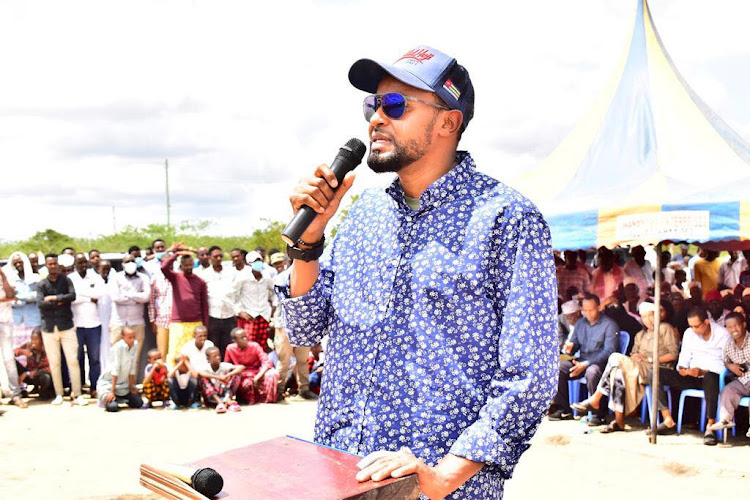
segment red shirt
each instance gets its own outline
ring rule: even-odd
[[[194,274],[186,275],[182,272],[174,273],[173,264],[178,254],[173,254],[163,261],[161,268],[165,277],[172,285],[173,298],[171,318],[172,322],[200,322],[208,327],[208,296],[206,283],[199,277]]]
[[[258,343],[250,341],[243,351],[234,343],[230,344],[226,349],[224,361],[237,365],[243,365],[246,369],[242,372],[255,375],[264,367],[273,368],[273,364],[261,347]]]

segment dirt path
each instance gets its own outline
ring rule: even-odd
[[[217,415],[210,411],[132,410],[109,415],[93,405],[86,407],[35,405],[26,410],[5,406],[7,412],[0,420],[0,498],[156,498],[138,484],[138,466],[143,462],[163,461],[180,463],[289,433],[307,439],[311,439],[316,403],[300,401],[276,405],[259,405],[235,414]],[[663,437],[657,446],[649,445],[641,429],[612,435],[584,434],[585,425],[574,421],[556,422],[545,421],[517,468],[514,478],[506,484],[506,499],[537,499],[560,493],[567,496],[576,492],[604,493],[608,499],[656,498],[713,499],[748,489],[750,471],[750,439],[737,436],[731,448],[704,446],[700,437],[694,430],[685,435]]]

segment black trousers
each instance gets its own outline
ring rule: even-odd
[[[664,386],[668,386],[672,389],[684,390],[685,389],[702,389],[705,394],[707,414],[707,418],[711,419],[715,418],[718,405],[719,387],[719,375],[710,371],[703,377],[682,376],[675,369],[659,368],[659,386],[658,390],[659,404],[659,410],[668,408],[668,401],[664,390]]]
[[[231,334],[232,329],[237,328],[237,322],[236,317],[222,319],[211,317],[209,317],[208,334],[208,339],[212,341],[216,347],[220,349],[222,362],[224,359],[225,352],[227,346],[232,343]]]
[[[197,380],[191,377],[186,388],[185,389],[181,389],[175,378],[168,379],[168,385],[170,392],[170,397],[175,404],[179,407],[187,407],[191,405],[196,401],[197,387]]]
[[[130,393],[125,396],[116,396],[116,399],[105,406],[106,412],[120,412],[119,404],[125,403],[131,408],[140,408],[143,406],[143,402],[141,396]]]

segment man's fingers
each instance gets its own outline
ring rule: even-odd
[[[320,208],[315,211],[322,212],[329,206],[330,200],[318,189],[312,186],[306,186],[301,188],[301,192],[305,195],[315,200],[316,204]]]
[[[327,180],[319,177],[314,177],[308,180],[308,184],[315,187],[325,196],[327,200],[332,200],[334,197],[334,189],[329,184]]]
[[[337,201],[341,201],[347,192],[351,187],[355,181],[356,175],[354,171],[351,171],[347,173],[342,181],[341,187],[334,192],[334,199]]]
[[[360,481],[364,481],[370,479],[374,481],[379,481],[389,477],[392,471],[404,466],[405,464],[403,457],[395,456],[393,457],[389,457],[378,460],[367,468],[359,472],[356,477]]]
[[[325,164],[321,164],[316,168],[314,176],[325,179],[328,184],[334,189],[338,186],[338,182],[335,175],[332,171],[329,166]]]
[[[365,469],[376,461],[382,458],[391,456],[397,452],[382,450],[378,450],[367,455],[363,458],[356,464],[359,469]]]
[[[314,210],[319,214],[325,210],[315,198],[308,194],[295,194],[292,199],[293,208],[295,212],[299,210],[304,205],[308,206]]]
[[[397,478],[408,475],[417,473],[419,464],[417,462],[413,462],[406,465],[395,470],[391,473],[391,477]]]

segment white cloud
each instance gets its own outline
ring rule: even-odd
[[[264,218],[285,220],[289,215],[287,195],[297,180],[334,156],[338,147],[351,136],[365,137],[365,124],[359,112],[362,94],[347,83],[346,74],[351,63],[359,57],[393,58],[416,43],[426,43],[453,53],[470,70],[477,90],[477,113],[463,141],[485,171],[501,177],[535,166],[580,118],[615,69],[630,34],[635,0],[528,1],[524,2],[385,1],[211,2],[160,1],[156,2],[17,2],[0,4],[0,64],[4,68],[0,96],[0,154],[5,182],[0,185],[0,210],[7,214],[23,205],[23,217],[5,217],[1,239],[23,238],[46,227],[81,236],[112,232],[112,205],[119,227],[165,221],[163,159],[170,158],[172,220],[211,219],[214,233],[247,234]],[[651,9],[661,36],[686,79],[741,133],[750,130],[750,106],[736,106],[748,100],[750,49],[744,24],[750,16],[750,3],[740,0],[707,3],[696,0],[652,0]],[[355,191],[388,181],[360,167]]]

